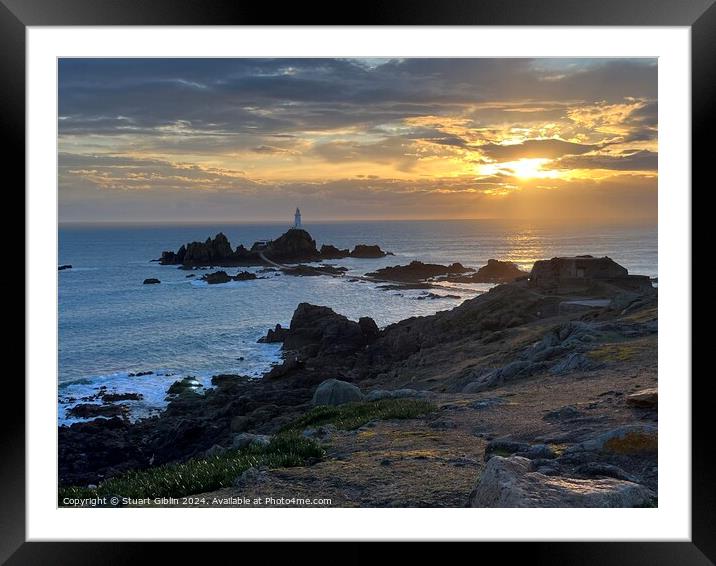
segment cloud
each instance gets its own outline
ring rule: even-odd
[[[597,148],[592,145],[575,143],[556,139],[547,139],[545,140],[528,140],[517,144],[503,145],[491,143],[479,146],[479,150],[491,159],[502,161],[511,161],[523,158],[557,158],[566,155],[576,155],[592,151]]]
[[[212,214],[260,214],[283,207],[286,199],[320,199],[312,204],[322,211],[341,210],[340,204],[383,201],[384,207],[361,208],[364,214],[424,207],[424,214],[449,210],[439,204],[441,197],[455,203],[457,193],[467,199],[505,197],[523,182],[499,174],[489,178],[475,174],[486,161],[505,162],[526,158],[554,159],[544,167],[610,170],[616,179],[625,171],[654,171],[656,166],[657,106],[656,59],[272,59],[90,59],[59,60],[59,177],[61,213],[77,217],[81,211],[104,217],[152,213],[167,219],[190,213],[201,216]],[[233,198],[247,206],[236,211]],[[559,192],[577,185],[558,184]],[[186,212],[171,199],[187,204]],[[85,208],[83,198],[95,208]],[[457,204],[454,214],[464,214]]]
[[[571,156],[565,157],[552,164],[551,167],[565,169],[601,169],[617,171],[657,171],[658,167],[658,153],[646,150],[641,150],[630,152],[617,154],[589,155]]]

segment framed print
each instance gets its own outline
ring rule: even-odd
[[[453,541],[498,542],[511,557],[589,563],[709,564],[715,555],[712,474],[705,464],[705,394],[691,372],[691,174],[704,170],[708,115],[714,88],[714,8],[710,1],[584,4],[515,2],[368,7],[352,21],[313,21],[312,12],[269,14],[260,9],[193,3],[2,2],[3,117],[13,163],[26,162],[26,366],[24,390],[10,393],[18,412],[8,421],[3,476],[3,558],[14,564],[134,557],[151,541]],[[202,551],[184,547],[182,559]]]

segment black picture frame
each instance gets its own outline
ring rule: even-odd
[[[282,4],[279,9],[270,4],[199,0],[0,0],[0,73],[2,89],[0,96],[0,122],[6,145],[6,164],[24,163],[25,130],[25,30],[29,26],[144,25],[437,25],[690,26],[692,41],[692,168],[694,181],[705,176],[714,120],[709,112],[716,88],[716,7],[713,0],[449,0],[438,3],[427,0],[404,0],[356,5],[354,10],[342,3],[330,5]],[[713,470],[707,465],[712,448],[707,436],[713,429],[709,408],[708,376],[701,380],[692,380],[692,537],[690,542],[492,543],[502,559],[510,561],[522,558],[533,563],[568,564],[713,564],[716,559],[716,493]],[[5,397],[13,400],[13,408],[5,406],[0,459],[0,560],[10,564],[88,564],[125,563],[135,558],[145,558],[148,550],[146,543],[92,542],[25,542],[25,436],[24,383],[7,375]],[[163,561],[193,562],[206,559],[206,546],[154,544],[151,549],[162,553]],[[310,553],[314,560],[368,561],[380,555],[373,543],[357,544],[354,551]],[[272,561],[304,551],[291,545],[271,550]],[[24,183],[24,170],[18,166],[18,181]],[[442,561],[448,556],[440,550]]]

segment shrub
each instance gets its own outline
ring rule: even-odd
[[[334,424],[338,429],[347,430],[354,430],[372,420],[405,419],[413,418],[430,413],[436,409],[434,405],[424,400],[416,399],[383,399],[378,401],[353,403],[336,406],[319,406],[314,408],[300,418],[286,426],[283,430],[292,431],[300,431],[308,427],[315,427],[328,424]]]
[[[75,487],[60,487],[59,492],[59,505],[64,498],[86,498],[108,496],[135,498],[181,497],[231,486],[238,476],[251,467],[264,466],[271,468],[280,468],[302,466],[313,460],[324,458],[325,451],[314,441],[292,432],[286,432],[275,436],[267,446],[260,446],[253,444],[238,450],[229,450],[221,454],[203,458],[196,458],[180,463],[167,464],[142,470],[134,470],[107,480],[99,484],[97,488]]]

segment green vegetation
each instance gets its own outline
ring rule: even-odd
[[[313,459],[322,459],[326,453],[317,443],[294,432],[287,432],[275,436],[267,446],[259,446],[254,444],[239,450],[230,450],[221,454],[205,458],[192,459],[182,463],[170,464],[130,472],[104,481],[95,489],[83,487],[60,487],[59,492],[59,504],[65,498],[88,498],[100,496],[112,496],[136,498],[180,497],[214,490],[232,485],[238,475],[252,467],[265,466],[271,468],[280,468],[301,466]]]
[[[637,345],[629,344],[606,344],[587,353],[588,356],[596,361],[604,362],[615,361],[627,361],[633,357],[638,351]]]
[[[288,431],[300,431],[309,427],[315,427],[328,424],[334,424],[338,429],[347,430],[354,430],[372,420],[405,419],[413,418],[436,411],[435,405],[421,399],[384,399],[370,402],[353,403],[337,406],[320,406],[316,407],[284,428]]]

